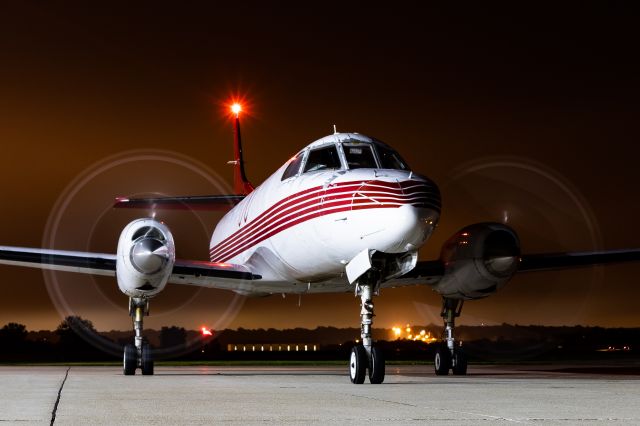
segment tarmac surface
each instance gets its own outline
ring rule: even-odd
[[[640,424],[640,366],[470,366],[468,376],[433,376],[432,366],[388,366],[385,382],[380,385],[354,385],[349,382],[345,367],[157,367],[155,376],[122,376],[120,367],[0,366],[0,424],[110,425],[197,424],[229,423],[234,424],[366,424],[370,423],[472,425],[487,423],[561,424],[604,423]]]

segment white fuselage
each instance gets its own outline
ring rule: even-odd
[[[210,246],[210,261],[245,265],[263,277],[250,292],[311,292],[334,291],[342,287],[346,290],[349,284],[345,276],[345,265],[359,253],[366,249],[389,253],[415,252],[425,243],[438,221],[440,202],[435,185],[427,179],[404,170],[361,168],[307,172],[282,180],[286,163],[221,219],[212,236]]]

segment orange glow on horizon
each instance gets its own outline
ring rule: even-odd
[[[438,341],[438,339],[432,336],[431,333],[424,329],[414,333],[409,323],[405,327],[395,326],[391,329],[393,336],[396,340],[403,340],[420,341],[428,344],[433,343]]]

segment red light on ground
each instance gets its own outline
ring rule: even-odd
[[[203,336],[213,336],[213,332],[205,327],[201,327],[201,332]]]

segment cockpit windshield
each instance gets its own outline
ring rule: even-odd
[[[294,176],[298,174],[302,161],[304,157],[303,152],[301,152],[291,159],[289,164],[286,168],[280,180],[284,180]]]
[[[308,156],[304,171],[305,172],[319,171],[341,169],[341,164],[340,159],[335,145],[330,145],[322,148],[311,150]]]
[[[376,144],[376,148],[378,153],[378,157],[381,164],[381,168],[385,169],[408,170],[408,166],[406,164],[401,158],[398,153],[391,149],[381,144]]]
[[[367,142],[363,142],[356,140],[349,140],[342,143],[343,152],[349,169],[366,168],[395,169],[393,170],[409,170],[409,168],[396,151],[379,141],[374,141],[374,143]]]
[[[323,145],[317,148],[310,149],[306,155],[304,150],[291,160],[285,170],[281,179],[284,180],[297,175],[299,171],[304,158],[306,158],[302,167],[302,173],[321,171],[347,169],[387,169],[408,171],[409,167],[395,150],[381,142],[376,140],[363,141],[355,138],[349,138],[338,143]]]
[[[360,143],[361,144],[344,143],[343,148],[345,156],[349,169],[366,168],[377,168],[376,161],[370,144]]]

